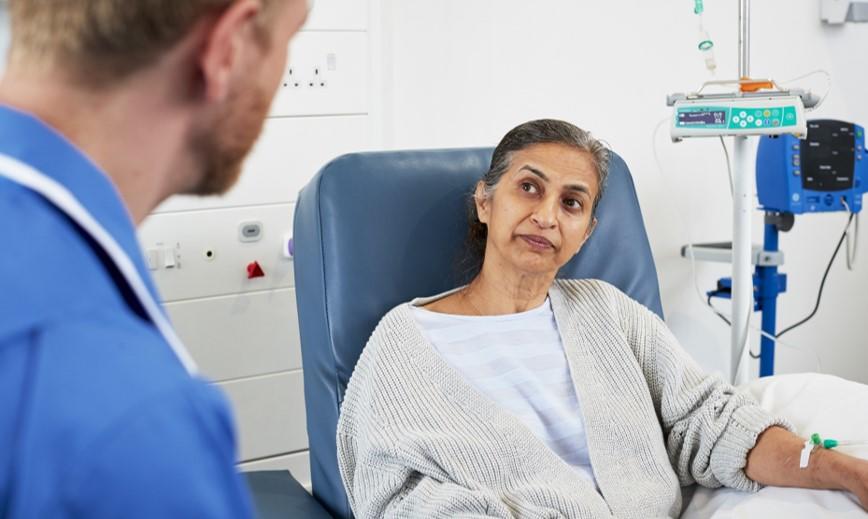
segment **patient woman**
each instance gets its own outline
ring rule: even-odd
[[[555,279],[558,271],[576,254],[595,229],[595,213],[607,176],[609,151],[586,131],[561,121],[539,119],[510,130],[495,150],[490,169],[476,186],[470,207],[469,238],[482,260],[479,272],[468,285],[401,305],[389,312],[374,331],[353,373],[342,406],[337,438],[340,470],[354,514],[361,519],[379,517],[493,517],[504,518],[677,517],[681,510],[681,487],[695,482],[708,487],[726,486],[749,492],[770,485],[852,490],[864,505],[868,500],[868,463],[833,451],[814,450],[805,469],[798,468],[804,440],[791,433],[787,421],[767,414],[756,402],[719,378],[702,372],[656,315],[604,281]]]

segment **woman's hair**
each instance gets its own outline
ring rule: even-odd
[[[513,155],[517,152],[537,144],[561,144],[587,153],[597,172],[599,189],[592,206],[592,218],[604,190],[608,172],[610,153],[606,145],[593,137],[590,133],[564,121],[551,119],[541,119],[524,123],[514,128],[505,135],[494,151],[490,167],[481,180],[484,185],[484,197],[491,198],[502,176],[510,167]],[[469,278],[477,274],[481,267],[485,252],[487,237],[487,226],[479,220],[476,208],[475,187],[468,200],[468,231],[466,242],[465,274]]]

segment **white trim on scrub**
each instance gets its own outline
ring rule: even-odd
[[[0,153],[0,176],[8,179],[40,194],[61,210],[90,235],[112,260],[131,288],[149,317],[189,374],[194,375],[198,372],[197,366],[150,292],[131,259],[113,237],[96,220],[67,188],[31,166],[7,155]]]

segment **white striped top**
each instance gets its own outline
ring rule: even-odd
[[[521,313],[493,316],[464,316],[439,313],[412,305],[414,316],[424,334],[442,357],[482,394],[518,418],[556,454],[580,473],[596,484],[589,457],[581,410],[549,298],[541,306]]]

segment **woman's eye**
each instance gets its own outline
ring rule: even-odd
[[[564,199],[564,205],[571,209],[579,209],[583,206],[579,200],[572,198],[567,198],[569,199]]]
[[[531,193],[535,193],[536,191],[536,186],[533,184],[529,182],[522,182],[521,185],[521,189],[526,192]]]

